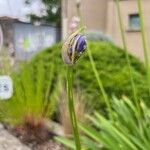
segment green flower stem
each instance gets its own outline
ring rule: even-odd
[[[113,119],[113,115],[110,103],[107,95],[103,85],[97,69],[96,66],[96,65],[93,58],[91,51],[88,45],[88,42],[87,44],[87,49],[88,55],[93,71],[98,84],[104,100],[107,108],[109,112],[109,117],[112,121]],[[80,18],[80,27],[83,27],[84,26],[83,19],[81,12],[81,4],[77,6],[77,13]],[[86,35],[86,33],[84,29],[83,31],[84,33],[82,34]]]
[[[99,87],[104,99],[106,105],[108,109],[110,115],[109,116],[112,121],[113,119],[113,115],[110,103],[107,95],[104,88],[100,77],[95,64],[91,51],[89,48],[88,43],[87,44],[87,50],[91,65],[96,79],[98,83]]]
[[[129,71],[130,79],[131,84],[134,98],[134,100],[137,106],[139,107],[139,104],[137,96],[137,89],[136,89],[133,77],[132,68],[131,70],[131,65],[129,57],[126,39],[125,40],[124,28],[122,19],[121,14],[119,2],[119,0],[116,0],[116,5],[118,17],[120,29],[121,35],[122,40],[124,49],[125,50],[126,58],[127,63]]]
[[[74,136],[76,147],[77,150],[81,150],[80,138],[78,128],[76,116],[75,111],[73,97],[73,66],[67,66],[67,89],[68,103],[68,107],[70,115],[70,118],[71,122],[74,135]]]
[[[149,61],[148,52],[148,48],[146,38],[144,27],[144,21],[142,8],[142,4],[141,0],[137,0],[138,4],[138,7],[140,19],[141,32],[142,36],[143,47],[144,55],[145,65],[147,72],[147,79],[148,83],[149,93],[150,95],[150,72]]]
[[[142,125],[140,120],[142,113],[141,114],[140,104],[138,100],[137,94],[137,90],[134,82],[133,75],[131,67],[131,65],[128,52],[127,48],[127,44],[124,32],[124,28],[122,19],[120,7],[119,2],[119,0],[114,1],[116,2],[116,5],[118,17],[120,29],[121,35],[122,40],[126,56],[127,65],[129,70],[130,80],[132,88],[134,99],[134,101],[136,105],[138,112],[137,116],[139,120],[138,120],[140,128],[141,128],[141,132],[142,130]]]

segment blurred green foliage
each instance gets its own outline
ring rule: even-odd
[[[121,99],[117,99],[116,97],[113,97],[111,101],[112,101],[111,107],[113,108],[113,120],[108,119],[108,118],[100,113],[96,112],[95,111],[94,116],[89,116],[88,114],[87,118],[91,121],[87,124],[80,124],[79,127],[82,132],[83,133],[81,137],[82,149],[87,150],[142,150],[140,149],[146,150],[150,149],[150,144],[149,142],[150,138],[149,134],[150,128],[150,123],[149,119],[150,111],[149,109],[143,101],[140,101],[140,105],[141,115],[139,115],[138,110],[138,109],[133,102],[129,99],[125,97]],[[56,140],[62,143],[71,149],[75,149],[75,146],[73,140],[62,137],[57,137]],[[93,123],[90,125],[88,124]]]
[[[38,54],[27,64],[23,65],[22,69],[19,72],[12,76],[14,83],[14,95],[10,101],[6,102],[1,102],[0,109],[0,114],[1,118],[7,119],[7,122],[12,122],[8,120],[12,120],[16,124],[23,119],[27,113],[32,114],[35,116],[39,116],[39,119],[42,115],[45,117],[50,117],[56,110],[56,106],[57,100],[61,100],[61,94],[66,90],[65,85],[66,67],[62,60],[61,55],[61,50],[62,44],[60,43],[46,49]],[[125,56],[125,52],[121,49],[110,43],[102,42],[90,42],[89,47],[91,50],[97,69],[108,97],[115,95],[120,98],[123,94],[131,98],[133,98],[130,80],[129,76],[129,72],[126,61]],[[100,93],[97,81],[94,76],[87,52],[82,57],[77,63],[74,68],[74,86],[75,92],[79,93],[84,95],[84,99],[87,107],[91,109],[104,110],[105,105],[102,94]],[[131,64],[132,68],[133,76],[137,90],[138,98],[143,99],[148,103],[149,96],[148,93],[148,88],[145,77],[146,75],[144,67],[142,63],[136,58],[130,55]],[[14,115],[18,114],[18,116]]]
[[[113,39],[108,35],[105,34],[105,33],[94,30],[92,31],[87,31],[86,35],[87,39],[87,40],[91,41],[102,42],[102,41],[107,42],[114,43]]]
[[[121,49],[110,43],[102,42],[89,42],[89,48],[91,49],[94,60],[98,71],[103,83],[105,89],[108,96],[110,97],[114,94],[118,97],[122,97],[122,95],[126,95],[132,99],[133,97],[130,80],[129,75],[129,71],[127,65],[125,56],[125,52]],[[89,107],[93,109],[99,110],[104,107],[104,101],[101,93],[100,93],[97,81],[94,77],[93,71],[90,63],[89,58],[87,52],[77,63],[74,68],[74,85],[76,92],[79,92],[83,94],[86,102]],[[61,43],[60,43],[50,48],[45,49],[47,50],[41,52],[32,59],[29,65],[34,68],[34,64],[38,66],[39,59],[45,64],[53,64],[54,66],[53,70],[54,70],[56,76],[60,73],[65,79],[65,66],[61,58]],[[146,75],[144,67],[142,63],[136,58],[130,55],[129,55],[131,62],[132,69],[133,75],[137,89],[138,98],[148,101],[149,97],[148,92],[148,88],[145,77]],[[51,73],[51,67],[47,67],[47,73],[50,77]],[[53,85],[55,88],[55,81]]]
[[[14,92],[13,96],[10,100],[0,101],[0,119],[2,122],[10,124],[16,126],[20,125],[24,125],[26,123],[27,119],[31,118],[37,122],[39,122],[47,118],[50,118],[53,114],[55,112],[60,92],[61,76],[60,74],[56,73],[56,68],[53,63],[49,63],[43,62],[40,58],[36,63],[32,64],[24,64],[19,72],[13,74],[12,77],[14,85]]]

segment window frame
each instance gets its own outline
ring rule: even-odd
[[[128,29],[131,31],[140,31],[140,18],[139,13],[131,13],[129,14],[128,15]],[[132,20],[133,18],[131,17],[138,17],[139,19],[139,26],[135,26],[134,28],[134,25],[132,24]]]

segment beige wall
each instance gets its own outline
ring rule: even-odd
[[[129,51],[138,57],[143,59],[143,54],[142,49],[144,48],[142,47],[141,32],[138,30],[134,31],[129,29],[128,21],[128,15],[131,14],[138,13],[137,1],[135,0],[122,0],[120,3],[121,10],[122,14],[123,23],[124,25],[126,38],[128,46]],[[122,44],[119,27],[118,20],[116,12],[116,8],[113,0],[109,0],[107,9],[108,7],[107,20],[107,33],[111,35],[117,44],[121,46]],[[150,49],[150,0],[142,0],[143,9],[144,14],[145,28],[146,32],[146,36],[148,40],[148,42],[147,42]]]
[[[114,0],[81,0],[82,4],[82,9],[81,7],[82,13],[82,17],[83,15],[85,25],[86,25],[88,30],[98,30],[110,35],[117,45],[122,46],[122,43],[118,21]],[[130,14],[138,13],[137,0],[120,0],[120,4],[123,22],[125,29],[125,33],[128,46],[128,48],[132,54],[136,55],[138,57],[143,59],[142,43],[141,38],[141,33],[139,30],[135,31],[129,29],[128,20],[129,13]],[[72,17],[77,15],[76,8],[75,9],[76,0],[62,0],[63,5],[62,18],[63,38],[65,38],[68,33],[68,25]],[[148,46],[150,49],[150,0],[142,0],[142,2],[144,13],[145,28],[146,32],[146,36],[148,40]]]
[[[81,0],[81,6],[82,14],[85,25],[86,26],[88,30],[98,30],[105,31],[106,25],[107,7],[107,0]],[[76,0],[62,0],[62,7],[63,5],[62,14],[63,15],[62,17],[63,33],[63,37],[65,37],[67,33],[66,32],[68,29],[68,25],[72,17],[77,15],[76,6],[75,8],[76,2]]]
[[[107,8],[107,0],[82,0],[82,5],[81,9],[83,13],[83,16],[85,24],[89,30],[90,29],[101,30],[105,31],[106,24]],[[88,7],[88,12],[87,10]]]

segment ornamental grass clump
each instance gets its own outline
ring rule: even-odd
[[[71,124],[70,117],[69,113],[66,98],[67,100],[67,96],[65,90],[62,94],[62,98],[59,103],[59,113],[60,111],[59,118],[60,122],[62,126],[64,136],[68,138],[72,138],[73,133]],[[79,90],[75,90],[74,93],[74,106],[77,119],[77,121],[82,122],[86,122],[85,115],[89,110],[83,99],[84,97],[83,93],[80,93]]]
[[[81,149],[80,138],[77,124],[77,120],[75,112],[74,102],[73,97],[73,68],[78,59],[80,58],[85,51],[86,49],[86,41],[85,37],[81,34],[81,31],[84,29],[82,28],[78,30],[77,31],[70,35],[64,44],[62,50],[62,57],[65,64],[67,64],[67,89],[68,105],[68,109],[69,111],[72,128],[74,134],[74,138],[76,147],[77,150],[80,150]]]
[[[29,143],[34,141],[39,143],[40,142],[44,142],[49,139],[50,135],[49,133],[51,133],[46,125],[46,121],[50,119],[53,115],[56,109],[57,104],[59,97],[59,96],[61,89],[61,75],[56,74],[54,70],[54,67],[56,70],[53,63],[44,64],[42,60],[38,60],[34,66],[33,68],[32,63],[24,65],[22,68],[19,72],[12,75],[12,77],[14,84],[14,94],[12,98],[10,100],[6,101],[1,101],[0,106],[0,121],[1,121],[8,126],[12,126],[14,131],[15,130],[17,134],[21,135],[23,142],[25,142]],[[52,68],[49,71],[48,68]],[[53,86],[54,84],[55,82],[55,87]]]

